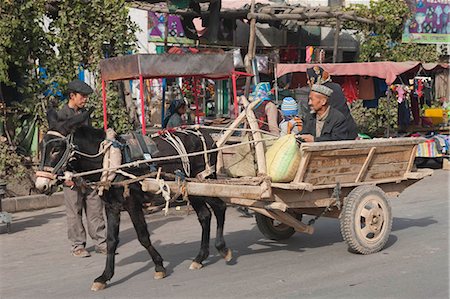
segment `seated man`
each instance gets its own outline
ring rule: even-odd
[[[308,103],[311,109],[311,113],[305,117],[302,131],[299,136],[301,138],[306,142],[323,141],[330,141],[345,140],[349,139],[346,119],[341,112],[329,105],[329,98],[332,94],[333,90],[323,85],[314,84],[312,85]]]

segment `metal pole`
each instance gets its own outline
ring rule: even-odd
[[[141,109],[141,114],[142,130],[142,134],[144,135],[146,134],[146,130],[145,111],[145,105],[144,100],[145,102],[144,95],[144,87],[143,76],[141,75],[139,76],[140,84],[140,91]]]
[[[165,103],[166,89],[166,85],[167,83],[165,78],[163,79],[162,80],[162,89],[163,87],[162,94],[162,98],[161,115],[161,124],[162,126],[164,122],[165,112]]]
[[[196,108],[196,123],[199,124],[200,124],[199,113],[198,94],[197,96],[197,78],[195,77],[193,77],[193,82],[194,84],[193,88],[195,104]]]
[[[237,92],[236,75],[233,71],[232,76],[232,81],[233,91],[234,107],[234,111],[235,117],[237,117],[239,113],[238,108]]]
[[[389,138],[390,136],[390,94],[391,96],[390,86],[388,86],[387,101],[387,136],[385,137]]]
[[[106,83],[104,79],[102,79],[102,95],[103,109],[103,113],[104,129],[106,133],[107,127],[107,107],[106,90]]]

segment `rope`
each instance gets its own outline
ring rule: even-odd
[[[73,178],[74,177],[80,177],[93,174],[99,173],[105,171],[117,170],[120,169],[133,167],[137,167],[141,164],[160,161],[165,161],[175,159],[179,159],[182,157],[190,157],[199,155],[203,155],[205,153],[211,153],[220,151],[226,149],[233,148],[239,146],[261,142],[279,139],[276,137],[272,138],[266,138],[262,140],[253,140],[239,143],[230,145],[223,146],[219,148],[212,149],[205,151],[196,152],[182,155],[177,155],[161,157],[144,160],[133,161],[129,163],[123,164],[117,167],[111,167],[107,169],[103,169],[88,171],[80,173],[74,174]]]
[[[179,137],[168,132],[164,135],[165,137],[160,136],[162,137],[161,138],[170,144],[176,150],[179,155],[184,155],[188,154],[183,143]],[[184,171],[187,176],[190,176],[190,165],[189,158],[185,156],[180,158],[181,159]]]
[[[100,146],[99,151],[97,154],[93,154],[93,155],[88,154],[75,150],[74,151],[75,154],[78,154],[85,157],[90,158],[96,158],[100,156],[105,153],[108,149],[113,143],[111,142],[112,141],[106,140],[102,142]],[[102,148],[101,150],[102,146],[104,146],[103,149]]]

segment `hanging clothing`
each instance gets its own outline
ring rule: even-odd
[[[406,93],[403,86],[401,85],[396,85],[395,90],[397,93],[397,99],[398,103],[403,103],[403,102],[405,98],[405,93]]]
[[[411,110],[413,118],[414,123],[415,125],[419,125],[420,123],[420,116],[419,101],[417,95],[412,95],[411,98]]]
[[[375,99],[371,100],[363,100],[363,107],[368,109],[373,108],[377,108],[379,103],[379,99]]]
[[[406,101],[399,102],[398,107],[398,123],[399,127],[404,128],[408,127],[410,125],[411,115],[408,103],[408,101],[404,100]]]
[[[373,80],[374,80],[375,98],[378,99],[382,97],[385,97],[387,92],[388,87],[384,79],[376,78],[374,76]]]
[[[446,70],[445,71],[438,73],[435,77],[435,90],[436,98],[438,99],[445,98],[449,99],[450,95],[449,80],[449,72],[450,71]]]
[[[347,102],[351,104],[351,103],[359,98],[358,84],[357,77],[353,76],[349,77],[345,77],[345,81],[342,85],[342,89]]]
[[[432,93],[432,85],[431,80],[424,80],[423,83],[424,87],[423,91],[424,97],[424,101],[427,106],[431,107],[432,103],[432,98],[433,100]]]
[[[374,82],[372,78],[370,77],[360,77],[359,84],[359,98],[365,100],[371,100],[376,98],[375,93],[374,86]]]

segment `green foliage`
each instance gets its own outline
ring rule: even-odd
[[[372,0],[369,6],[361,5],[353,5],[346,9],[355,11],[357,15],[363,17],[379,21],[374,24],[369,24],[354,22],[347,22],[346,28],[356,29],[360,34],[361,41],[360,52],[360,61],[407,61],[412,60],[426,62],[434,62],[438,61],[438,56],[435,45],[426,45],[410,43],[401,43],[401,40],[405,21],[410,15],[410,11],[404,0],[380,0],[376,1]]]
[[[38,81],[38,75],[36,65],[37,60],[42,65],[49,63],[49,59],[53,56],[52,44],[44,30],[44,6],[46,1],[42,0],[36,0],[34,1],[2,1],[0,8],[0,82],[10,86],[16,87],[18,91],[26,100],[24,103],[28,110],[34,111],[34,106],[42,100],[40,96],[46,88],[44,83]]]
[[[391,131],[392,132],[397,129],[398,116],[397,114],[398,106],[396,101],[391,98],[388,106],[387,98],[380,98],[378,108],[367,108],[363,107],[363,101],[360,100],[353,103],[351,109],[352,114],[358,127],[358,132],[366,134],[372,137],[385,137],[388,125],[388,123]]]
[[[39,113],[41,125],[46,126],[45,112],[50,97],[42,96],[46,90],[55,88],[64,91],[66,84],[77,76],[78,72],[82,69],[90,71],[93,75],[98,75],[98,69],[99,61],[105,57],[122,55],[134,51],[136,26],[129,18],[125,0],[61,0],[52,3],[58,7],[53,11],[47,30],[44,30],[44,17],[48,0],[27,0],[21,1],[3,0],[0,5],[0,71],[0,82],[17,87],[24,100],[14,108],[22,113]],[[109,125],[121,133],[129,128],[125,106],[116,88],[109,88],[108,97],[108,112],[110,116]],[[96,107],[93,120],[94,124],[103,125],[100,93],[100,78],[97,78],[96,95],[91,96],[90,104]],[[45,68],[49,77],[45,79],[39,78],[36,63]],[[10,76],[11,72],[15,74],[14,78]],[[55,81],[59,85],[52,85]]]
[[[16,153],[15,148],[8,145],[7,142],[2,141],[0,144],[0,180],[8,183],[17,179],[22,179],[26,176],[27,172],[27,168],[24,164],[24,158]]]

